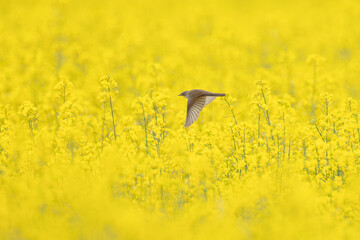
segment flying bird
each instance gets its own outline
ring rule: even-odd
[[[184,127],[188,127],[192,124],[197,120],[202,109],[211,102],[217,97],[221,96],[225,96],[227,94],[217,93],[213,93],[208,91],[197,89],[193,89],[195,90],[186,91],[182,92],[179,96],[183,96],[188,99],[187,106],[187,112],[186,121]]]

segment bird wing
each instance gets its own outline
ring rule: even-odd
[[[225,94],[214,93],[203,90],[198,89],[194,89],[189,92],[188,97],[187,114],[186,121],[184,127],[188,127],[192,124],[197,120],[202,109],[215,99],[218,96],[225,96]]]
[[[184,127],[188,127],[195,122],[198,118],[201,111],[206,105],[206,101],[207,97],[205,96],[198,96],[200,97],[189,98],[188,103],[187,110],[187,114],[186,121]]]
[[[205,106],[204,107],[206,106],[211,102],[216,99],[216,96],[206,96]]]

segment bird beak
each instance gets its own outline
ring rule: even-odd
[[[181,94],[177,95],[180,96],[181,96]]]

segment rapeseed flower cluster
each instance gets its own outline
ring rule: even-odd
[[[151,1],[16,0],[0,2],[0,106],[0,239],[360,239],[360,93],[359,76],[360,7],[356,0],[287,2],[282,0],[270,1],[171,1],[157,0]],[[216,99],[202,111],[198,120],[189,128],[183,128],[186,115],[186,99],[177,95],[192,88],[227,93],[225,97]]]

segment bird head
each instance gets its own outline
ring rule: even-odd
[[[182,96],[187,98],[187,95],[188,91],[185,91],[180,94],[177,96]]]

